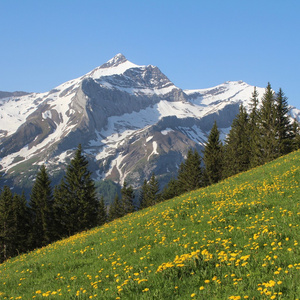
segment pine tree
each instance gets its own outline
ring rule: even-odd
[[[187,192],[200,188],[202,185],[202,177],[201,158],[199,154],[195,148],[195,150],[189,149],[188,151],[186,161],[182,162],[179,168],[178,175],[178,182],[181,192]]]
[[[42,166],[37,174],[35,182],[33,186],[30,198],[29,205],[31,217],[31,243],[34,248],[44,246],[50,243],[53,239],[54,230],[53,225],[54,220],[53,209],[53,197],[52,193],[51,182],[47,173],[46,168],[43,164]]]
[[[288,107],[287,98],[284,94],[281,88],[280,87],[279,91],[276,96],[276,118],[277,134],[276,139],[277,137],[278,147],[278,154],[279,156],[287,154],[287,153],[291,152],[292,148],[292,138],[291,134],[292,130],[292,126],[289,119],[288,112],[289,111]]]
[[[150,206],[152,206],[156,204],[160,201],[159,194],[159,183],[157,179],[156,178],[154,173],[152,173],[151,177],[148,184],[149,188],[148,191],[148,199]]]
[[[249,140],[250,162],[250,167],[255,167],[262,164],[261,138],[259,126],[259,120],[260,120],[258,104],[259,102],[258,97],[258,93],[256,89],[256,87],[255,86],[252,95],[250,107],[249,124]]]
[[[69,235],[97,226],[98,208],[98,201],[96,197],[96,192],[94,182],[91,178],[91,173],[88,169],[88,162],[82,153],[81,145],[79,145],[73,158],[67,168],[66,174],[60,185],[56,190],[55,195],[55,209],[58,220],[62,215],[61,226],[64,227],[65,234]]]
[[[0,196],[0,261],[2,262],[10,257],[14,254],[14,250],[15,244],[14,246],[15,236],[14,238],[15,232],[14,214],[13,207],[13,196],[9,187],[8,186],[4,186],[3,190]]]
[[[100,226],[106,223],[107,221],[107,213],[105,204],[104,199],[104,198],[102,195],[99,203],[98,214],[98,225]]]
[[[63,178],[58,186],[57,184],[54,188],[54,203],[53,207],[54,219],[53,225],[55,233],[57,238],[61,238],[67,236],[68,234],[68,227],[67,225],[72,223],[73,221],[73,216],[69,214],[67,210],[63,187],[64,187],[65,184]]]
[[[121,217],[124,216],[124,210],[121,202],[117,193],[114,199],[112,204],[110,205],[108,215],[108,219],[109,221],[113,221],[113,220]]]
[[[223,171],[223,147],[222,143],[220,139],[220,134],[217,125],[216,120],[213,126],[208,137],[208,140],[204,148],[203,155],[203,159],[205,166],[205,174],[207,177],[209,184],[215,183],[221,180]]]
[[[225,177],[228,177],[241,172],[245,171],[249,169],[250,161],[250,154],[249,147],[250,149],[249,132],[249,117],[245,108],[241,105],[239,109],[239,113],[233,121],[230,131],[226,139],[225,150],[224,166],[223,173]]]
[[[132,186],[128,186],[126,181],[125,181],[121,190],[121,202],[123,206],[124,214],[126,214],[134,212],[135,210],[133,200],[134,202],[134,192]]]
[[[149,192],[149,187],[148,183],[146,179],[144,179],[144,181],[140,191],[139,197],[140,209],[142,209],[146,208],[150,206],[150,201],[148,196]]]
[[[276,115],[275,96],[272,90],[269,82],[266,88],[265,92],[262,98],[262,105],[260,111],[260,129],[261,141],[262,159],[262,163],[268,162],[279,156],[278,155],[278,143],[276,138],[277,132],[276,119]]]
[[[24,193],[22,193],[22,195],[15,194],[13,197],[13,205],[14,223],[15,231],[14,238],[14,242],[15,254],[18,255],[31,249],[31,245],[29,243],[28,237],[28,233],[31,232],[30,221],[30,216],[29,209],[27,205],[27,201]]]
[[[180,195],[182,191],[180,190],[178,180],[174,178],[171,178],[167,185],[164,188],[161,194],[161,197],[163,201],[166,200],[171,199]]]
[[[292,124],[292,150],[296,150],[300,149],[300,127],[297,121],[296,122],[295,118]]]

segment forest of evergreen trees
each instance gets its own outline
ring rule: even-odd
[[[37,175],[28,202],[24,195],[13,194],[9,186],[4,186],[0,191],[0,262],[19,254],[48,244],[57,240],[108,222],[139,209],[145,208],[187,192],[215,183],[230,176],[268,162],[278,157],[300,148],[300,137],[299,124],[295,121],[291,123],[288,114],[288,106],[287,99],[281,89],[275,94],[268,83],[260,105],[258,103],[258,95],[255,88],[251,100],[251,106],[249,114],[241,104],[238,114],[234,120],[230,131],[223,145],[220,139],[220,135],[216,121],[213,125],[201,156],[196,150],[189,149],[186,158],[179,167],[177,178],[171,179],[165,188],[161,192],[158,181],[153,173],[149,181],[145,180],[140,190],[136,191],[124,181],[120,196],[116,195],[111,205],[107,207],[104,202],[104,196],[98,199],[94,182],[88,169],[88,162],[82,153],[81,144],[77,149],[60,184],[53,188],[45,165],[42,165]],[[135,206],[135,199],[139,200]]]

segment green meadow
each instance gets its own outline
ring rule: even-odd
[[[285,156],[265,165],[227,179],[219,183],[181,196],[126,216],[98,228],[72,236],[42,248],[9,260],[0,265],[0,299],[7,299],[186,299],[300,299],[300,190],[299,186],[300,172],[300,151]]]

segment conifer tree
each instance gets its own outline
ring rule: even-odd
[[[2,262],[10,257],[14,255],[15,229],[14,215],[13,206],[13,196],[9,187],[8,186],[4,186],[3,190],[0,196],[0,261]]]
[[[106,223],[107,221],[107,213],[105,204],[104,199],[104,198],[102,195],[99,203],[98,214],[98,225],[100,225],[100,226]]]
[[[178,182],[181,192],[187,192],[200,188],[202,185],[202,177],[201,158],[199,154],[195,148],[195,150],[189,149],[188,151],[186,161],[182,162],[179,168],[178,175]]]
[[[300,127],[297,121],[296,122],[295,118],[292,124],[292,150],[296,150],[300,149]]]
[[[209,184],[215,183],[221,180],[223,171],[223,147],[222,143],[220,139],[220,134],[217,125],[216,120],[213,126],[208,137],[208,139],[203,152],[203,159],[205,166],[205,174],[207,177]]]
[[[161,196],[162,200],[166,200],[171,199],[175,197],[180,195],[182,191],[180,190],[178,180],[174,178],[171,178],[167,185],[164,188],[161,194]]]
[[[73,220],[73,216],[69,214],[67,210],[66,211],[66,206],[63,188],[64,184],[65,186],[64,180],[63,178],[58,186],[57,184],[54,188],[54,194],[53,192],[54,198],[53,212],[54,214],[54,221],[53,225],[55,233],[57,238],[61,238],[67,236],[68,234],[68,229],[67,224],[70,224]]]
[[[139,197],[140,209],[143,209],[150,206],[150,201],[148,196],[149,192],[149,187],[148,183],[146,179],[144,179],[143,184],[140,191]]]
[[[259,118],[260,120],[258,104],[259,102],[258,97],[258,93],[256,89],[256,87],[255,86],[252,95],[250,107],[249,124],[249,140],[250,162],[250,167],[255,167],[262,164],[261,138],[259,126]]]
[[[226,139],[225,150],[225,154],[224,163],[226,167],[223,169],[225,177],[228,177],[241,172],[248,170],[250,163],[250,154],[249,147],[250,149],[249,132],[249,117],[245,108],[240,104],[239,112],[232,124],[231,129]]]
[[[151,177],[148,184],[148,201],[150,205],[151,207],[160,201],[159,194],[159,183],[157,179],[156,178],[154,173],[152,173]]]
[[[140,205],[140,209],[141,209],[154,205],[162,200],[161,199],[159,192],[159,183],[157,179],[156,178],[154,173],[152,173],[151,177],[148,183],[146,179],[145,178],[141,188],[140,193],[139,199]]]
[[[124,210],[121,202],[117,193],[114,199],[112,204],[110,205],[108,215],[108,219],[109,221],[113,221],[113,220],[121,217],[124,216]]]
[[[289,111],[288,107],[287,98],[284,94],[281,88],[280,88],[278,93],[276,95],[276,118],[277,134],[276,139],[277,137],[278,147],[278,156],[284,155],[292,151],[292,136],[291,134],[292,130],[292,126],[290,123],[288,115],[288,111]]]
[[[132,186],[128,186],[126,181],[125,180],[122,188],[121,191],[121,200],[123,207],[124,214],[126,214],[131,213],[135,211],[133,200],[134,200],[134,192]]]
[[[53,225],[54,220],[53,211],[53,197],[52,193],[51,182],[47,173],[46,168],[43,164],[38,172],[32,190],[29,203],[29,207],[31,216],[31,244],[33,248],[44,246],[50,243],[53,239],[54,230]]]
[[[278,145],[276,137],[277,133],[276,119],[277,113],[276,114],[275,97],[274,93],[269,82],[266,88],[265,92],[262,98],[262,105],[260,111],[260,131],[261,141],[262,159],[262,163],[268,162],[272,160],[278,156]]]
[[[82,153],[81,145],[79,145],[73,158],[67,168],[66,174],[59,187],[56,189],[55,206],[57,217],[62,216],[61,225],[64,228],[65,234],[70,235],[96,226],[98,217],[98,201],[96,197],[96,192],[94,182],[91,178],[91,173],[88,169],[88,162]]]
[[[30,222],[30,218],[29,209],[27,205],[27,201],[24,193],[22,193],[22,195],[15,194],[13,197],[13,202],[14,224],[15,231],[14,238],[14,242],[15,254],[18,255],[21,253],[25,252],[30,249],[31,249],[31,245],[29,243],[28,236],[29,232],[31,232]]]

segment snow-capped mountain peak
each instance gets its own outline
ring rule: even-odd
[[[22,182],[27,186],[42,163],[47,164],[51,172],[61,174],[63,169],[74,149],[81,143],[83,151],[88,155],[95,178],[99,180],[106,178],[122,184],[125,180],[137,186],[141,184],[144,178],[149,178],[154,171],[165,184],[171,177],[176,175],[177,169],[189,148],[197,148],[200,152],[212,126],[216,120],[223,139],[228,132],[232,122],[238,112],[240,103],[247,107],[254,88],[243,81],[229,81],[211,88],[184,91],[172,83],[157,67],[152,65],[140,66],[128,61],[125,56],[119,53],[107,62],[83,76],[64,83],[47,93],[12,96],[0,100],[0,169],[15,181],[15,186]],[[296,109],[291,109],[290,114],[299,120],[300,112]],[[260,99],[264,92],[264,88],[257,88]]]
[[[134,68],[140,68],[145,66],[140,66],[133,63],[127,60],[125,56],[120,53],[116,55],[111,59],[102,65],[100,66],[88,73],[85,77],[89,77],[94,79],[98,79],[104,76],[107,76],[118,75],[122,74],[129,69]]]
[[[106,68],[115,67],[127,61],[126,57],[123,54],[119,53],[116,55],[111,59],[101,66],[101,68]]]

